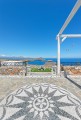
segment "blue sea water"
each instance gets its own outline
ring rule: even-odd
[[[81,58],[61,58],[61,64],[65,66],[67,65],[70,66],[68,65],[72,66],[81,65]],[[47,62],[48,60],[52,60],[52,61],[57,63],[57,59],[55,58],[44,58],[45,61],[35,60],[31,62],[28,62],[28,64],[37,65],[44,65],[46,61]],[[0,59],[13,60],[26,60],[24,59],[28,60],[26,59],[33,60],[31,58],[29,59],[30,58],[17,57],[0,57]]]
[[[70,66],[68,65],[72,66],[81,65],[81,58],[61,58],[61,64],[65,66],[67,65]],[[37,65],[44,65],[46,61],[51,60],[52,60],[52,61],[57,63],[57,59],[55,58],[44,58],[45,61],[35,60],[37,61],[28,62],[28,64]]]

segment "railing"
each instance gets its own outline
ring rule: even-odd
[[[22,75],[26,76],[30,74],[31,70],[30,66],[27,65],[27,61],[0,61],[0,74],[5,75],[5,74],[8,75],[6,74],[13,75]]]
[[[23,62],[21,61],[2,61],[1,64],[1,66],[23,66]]]
[[[52,66],[52,72],[51,70],[52,74],[53,75],[57,75],[57,66]]]
[[[31,72],[31,68],[28,64],[27,66],[27,61],[1,61],[0,64],[1,68],[0,66],[0,73],[1,75],[1,71],[2,69],[2,74],[6,74],[13,75],[17,74],[18,75],[28,76],[37,75],[41,75],[45,76],[43,75],[50,76],[56,76],[57,74],[57,66],[52,66],[51,71],[52,72],[46,72],[48,73],[44,72],[40,73],[42,72],[35,73],[37,72]]]

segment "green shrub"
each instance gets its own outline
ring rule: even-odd
[[[51,72],[51,68],[46,68],[43,70],[44,69],[33,68],[32,67],[31,72]]]

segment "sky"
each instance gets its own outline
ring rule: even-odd
[[[35,57],[57,57],[57,43],[56,36],[60,30],[65,21],[72,9],[76,2],[76,0],[0,0],[0,55],[13,56]],[[75,39],[66,39],[61,45],[61,57],[81,57],[81,38]],[[81,7],[70,23],[64,32],[65,33],[81,33]]]

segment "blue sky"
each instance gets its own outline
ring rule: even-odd
[[[37,57],[57,57],[57,43],[56,36],[70,12],[76,2],[76,0],[0,0],[0,55],[15,56]],[[81,39],[67,39],[61,46],[61,57],[81,57]],[[69,25],[64,32],[65,33],[81,33],[81,7],[79,10],[72,20]]]

